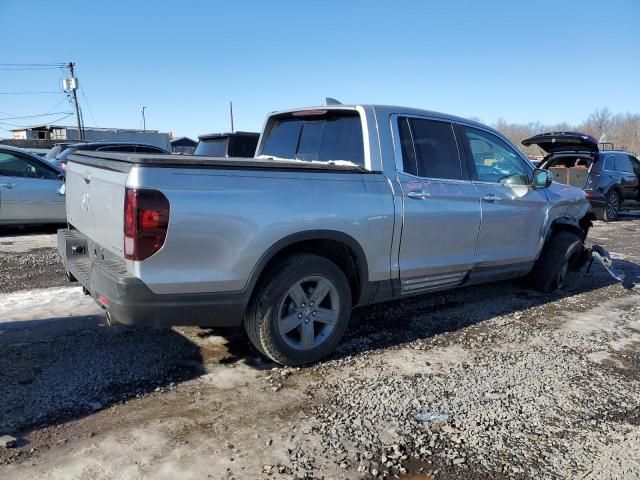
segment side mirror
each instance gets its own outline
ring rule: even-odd
[[[552,182],[552,179],[549,171],[542,169],[535,169],[534,172],[532,185],[534,189],[546,188],[550,186]]]

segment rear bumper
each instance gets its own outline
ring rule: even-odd
[[[76,230],[64,229],[58,231],[58,249],[66,269],[109,314],[114,322],[126,324],[157,327],[178,326],[237,326],[241,324],[249,296],[243,292],[182,294],[157,294],[152,292],[142,280],[129,274],[123,259],[107,259],[95,253],[90,241]]]

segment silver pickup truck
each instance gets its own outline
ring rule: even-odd
[[[580,263],[589,226],[588,204],[583,190],[552,182],[547,171],[535,169],[525,156],[503,136],[482,124],[440,113],[394,106],[357,105],[316,107],[269,114],[258,144],[256,156],[248,159],[83,152],[72,155],[67,170],[66,204],[69,227],[58,232],[59,250],[71,280],[76,280],[103,306],[111,323],[154,325],[243,326],[255,347],[275,361],[291,366],[313,362],[332,351],[344,333],[353,307],[458,287],[526,276],[534,287],[546,292],[562,287],[567,271]]]

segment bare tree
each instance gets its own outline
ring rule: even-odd
[[[629,151],[637,155],[640,154],[640,114],[625,113],[613,115],[608,107],[596,109],[584,122],[574,126],[565,122],[549,125],[545,125],[538,122],[532,122],[523,124],[509,123],[502,117],[493,125],[495,129],[501,132],[528,155],[532,157],[538,157],[544,153],[537,146],[525,147],[521,144],[522,140],[539,133],[548,132],[577,131],[590,134],[600,141],[612,141],[615,148]]]

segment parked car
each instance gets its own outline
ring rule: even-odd
[[[586,195],[578,188],[551,182],[548,171],[535,169],[524,155],[500,133],[479,123],[440,113],[401,107],[361,105],[329,106],[285,111],[269,115],[254,159],[227,159],[191,156],[151,157],[82,151],[71,155],[67,173],[67,207],[69,228],[58,232],[58,245],[66,270],[104,307],[111,324],[229,326],[243,325],[256,348],[270,358],[287,366],[314,362],[335,349],[347,326],[352,307],[436,291],[529,275],[532,286],[546,292],[563,286],[568,271],[583,261],[583,243],[590,225]]]
[[[0,146],[0,225],[15,225],[65,223],[66,219],[64,191],[64,172],[37,155],[20,148],[7,146]]]
[[[198,137],[199,141],[193,154],[201,156],[226,157],[253,157],[255,153],[256,148],[260,134],[252,132],[236,132],[234,133],[215,133],[202,135]]]
[[[77,143],[66,146],[60,153],[58,153],[52,163],[65,171],[69,155],[74,153],[80,151],[120,152],[169,155],[171,153],[159,147],[151,145],[139,143],[121,142],[89,142],[85,143]]]
[[[615,220],[621,210],[640,208],[640,161],[630,153],[608,149],[600,151],[598,143],[592,136],[576,132],[553,132],[538,134],[521,142],[526,146],[537,145],[548,154],[539,167],[549,170],[553,175],[554,181],[575,186],[584,189],[590,202],[591,209],[598,219],[609,221]]]

